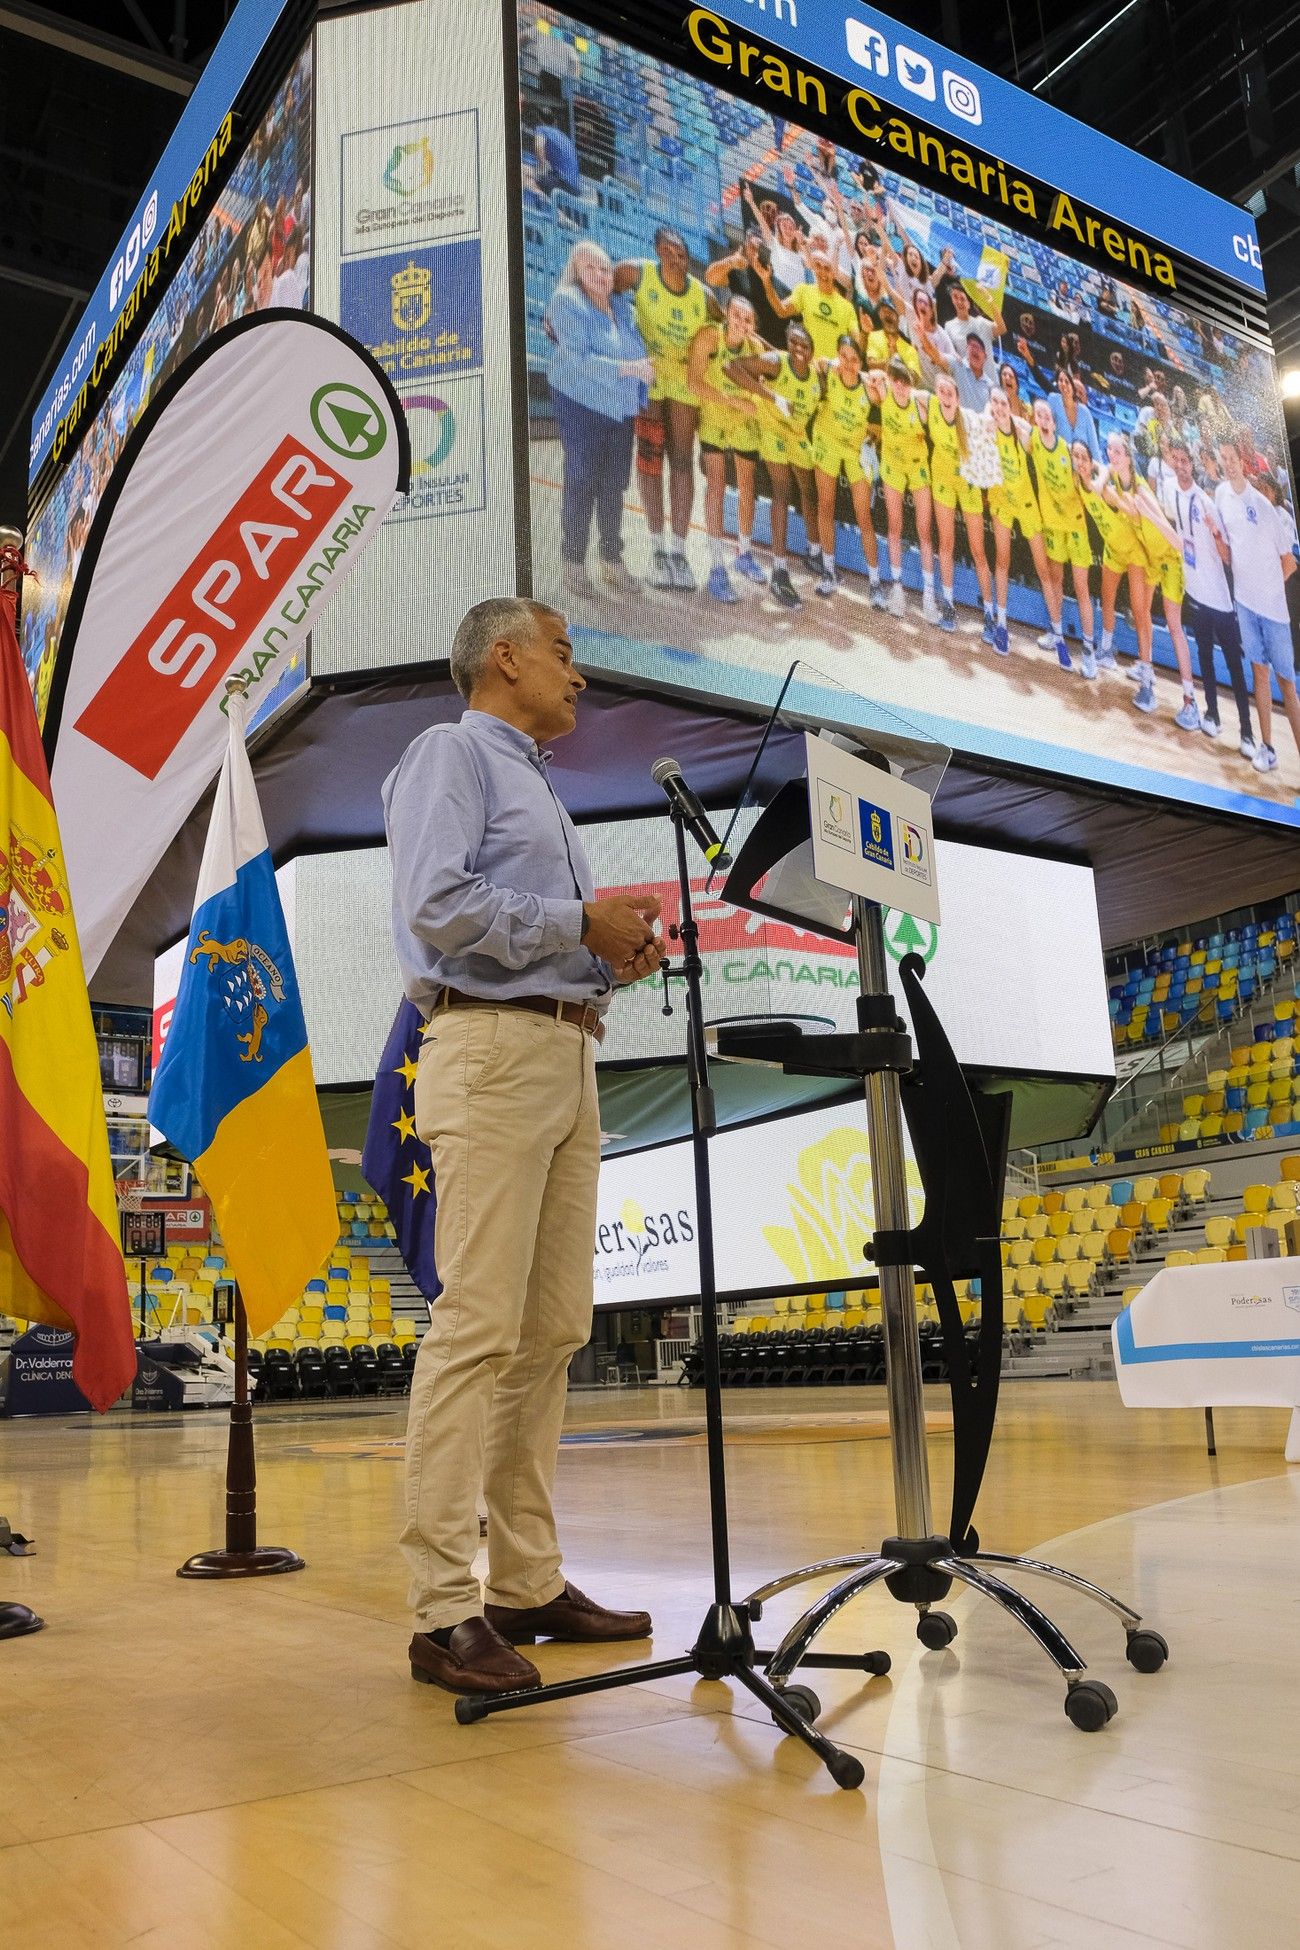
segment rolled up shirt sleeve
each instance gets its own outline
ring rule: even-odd
[[[395,896],[411,933],[446,957],[484,956],[516,971],[541,958],[579,947],[584,906],[580,899],[551,898],[494,885],[473,867],[485,833],[484,787],[470,752],[455,738],[433,738],[411,751],[396,780],[388,810],[388,832]]]

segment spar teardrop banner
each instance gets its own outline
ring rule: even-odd
[[[364,348],[336,326],[305,312],[273,309],[240,320],[208,339],[158,392],[127,442],[93,521],[71,596],[44,732],[87,975],[92,975],[155,866],[219,768],[227,739],[225,680],[244,677],[253,709],[280,677],[410,479],[409,436],[401,404],[388,378]]]

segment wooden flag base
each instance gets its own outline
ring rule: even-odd
[[[28,1608],[18,1603],[0,1602],[0,1640],[21,1636],[41,1630],[45,1621]]]
[[[251,1404],[248,1391],[247,1324],[242,1298],[235,1289],[235,1395],[231,1406],[226,1483],[226,1531],[224,1548],[203,1552],[190,1557],[176,1572],[180,1578],[244,1578],[305,1569],[305,1561],[293,1551],[279,1547],[257,1546],[255,1455]]]

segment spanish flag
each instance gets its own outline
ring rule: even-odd
[[[125,1269],[122,1257],[95,1036],[44,753],[14,627],[14,596],[0,591],[0,1312],[74,1332],[73,1378],[93,1408],[107,1410],[134,1380],[137,1365]]]
[[[193,1166],[209,1196],[253,1336],[267,1332],[321,1269],[338,1237],[337,1207],[289,939],[245,741],[246,703],[233,693],[228,698],[230,733],[199,877],[179,991],[150,1098],[151,1121]]]

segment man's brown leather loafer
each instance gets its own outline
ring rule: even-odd
[[[569,1583],[562,1593],[546,1605],[521,1609],[485,1605],[486,1621],[510,1645],[533,1644],[540,1638],[576,1643],[632,1640],[651,1636],[652,1620],[648,1611],[618,1612],[596,1604]]]
[[[542,1681],[536,1668],[513,1649],[485,1618],[473,1617],[452,1629],[447,1647],[442,1647],[429,1633],[415,1633],[409,1651],[412,1678],[422,1683],[431,1684],[457,1694],[494,1694],[537,1689]]]

